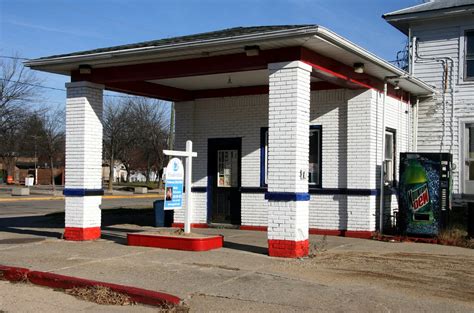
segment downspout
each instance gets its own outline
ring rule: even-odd
[[[383,227],[384,219],[383,221],[384,201],[384,187],[385,183],[384,178],[384,174],[385,152],[385,112],[386,108],[387,90],[387,77],[384,81],[383,99],[382,104],[382,134],[381,147],[382,147],[381,151],[382,157],[381,155],[380,170],[380,196],[379,201],[380,199],[379,208],[379,230],[380,234],[383,234]]]

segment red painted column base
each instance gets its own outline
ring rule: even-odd
[[[82,241],[99,239],[101,236],[101,228],[99,227],[84,228],[72,227],[65,227],[64,235],[64,239],[66,240],[75,241]]]
[[[294,258],[303,257],[307,256],[309,252],[309,239],[302,241],[280,240],[268,240],[268,246],[269,256],[276,257]]]

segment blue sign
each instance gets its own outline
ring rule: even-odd
[[[165,199],[164,204],[164,210],[173,210],[182,208],[183,191],[183,187],[184,169],[181,160],[177,158],[174,158],[170,160],[166,169]]]

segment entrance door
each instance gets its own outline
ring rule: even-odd
[[[241,219],[241,195],[240,191],[241,183],[241,138],[228,138],[226,139],[209,139],[208,164],[208,186],[210,210],[207,211],[210,215],[210,221],[214,223],[230,223],[236,225],[240,225]]]
[[[465,124],[464,141],[464,164],[463,168],[464,186],[464,194],[474,195],[474,123]]]

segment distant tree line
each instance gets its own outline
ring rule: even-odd
[[[0,158],[8,175],[13,176],[16,163],[19,157],[36,157],[40,164],[46,163],[51,169],[52,184],[54,185],[54,179],[53,170],[56,164],[60,165],[64,164],[64,141],[65,137],[64,124],[64,110],[41,105],[42,99],[37,86],[40,82],[32,71],[25,69],[17,57],[9,60],[0,59]]]
[[[19,59],[13,58],[8,60],[0,59],[0,159],[8,175],[13,176],[18,157],[36,157],[39,164],[47,164],[51,168],[52,184],[54,185],[53,167],[64,166],[65,154],[65,115],[64,108],[54,108],[50,106],[40,105],[43,101],[41,94],[41,89],[37,87],[42,83],[30,70],[24,68]],[[157,173],[162,169],[164,160],[162,150],[166,149],[169,130],[169,117],[164,102],[141,97],[104,98],[103,127],[103,140],[104,146],[103,155],[104,161],[110,167],[109,188],[112,188],[113,176],[113,168],[116,162],[122,162],[127,172],[127,180],[132,171],[139,171],[145,175],[148,183],[151,179],[151,173]]]
[[[129,178],[132,171],[138,171],[145,174],[146,182],[150,182],[151,178],[151,173],[159,173],[163,166],[164,158],[162,150],[167,148],[167,142],[169,131],[169,120],[167,112],[162,101],[140,97],[132,97],[118,100],[109,100],[105,102],[103,119],[104,141],[104,156],[108,162],[110,170],[109,173],[109,189],[112,189],[114,161],[118,161],[123,164],[127,173],[127,179]]]

